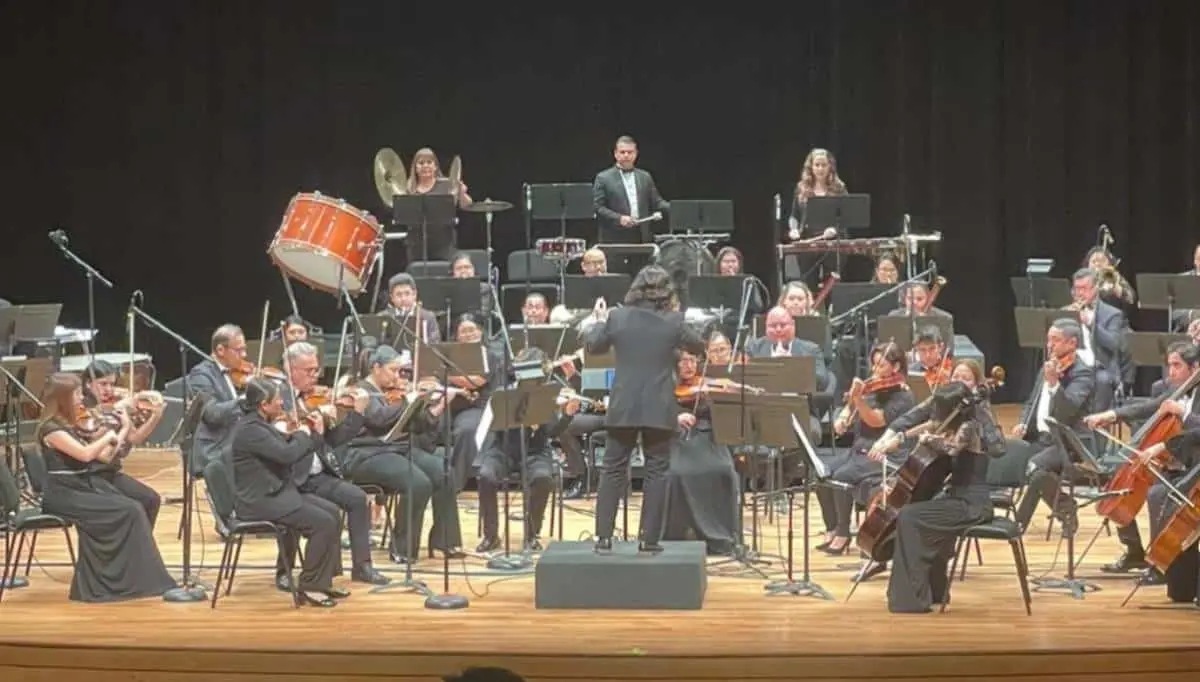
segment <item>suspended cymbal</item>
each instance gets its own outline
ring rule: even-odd
[[[457,155],[452,159],[447,176],[452,182],[454,195],[457,195],[462,184],[462,164],[461,157]]]
[[[509,210],[514,207],[511,203],[503,201],[493,200],[489,198],[481,201],[477,201],[461,209],[463,212],[486,213],[494,213]]]
[[[392,208],[394,195],[407,193],[407,175],[405,167],[401,159],[393,149],[385,147],[380,149],[375,156],[373,170],[375,185],[384,204]]]

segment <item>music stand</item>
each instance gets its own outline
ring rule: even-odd
[[[623,270],[622,274],[631,275],[636,273],[643,266],[655,260],[659,250],[658,245],[653,243],[599,243],[594,246],[605,253],[609,274],[616,274]]]
[[[1027,276],[1029,277],[1010,277],[1010,283],[1014,296],[1014,300],[1018,306],[1034,308],[1060,308],[1068,305],[1074,301],[1071,292],[1071,284],[1067,279]]]
[[[721,310],[739,310],[746,281],[740,277],[701,275],[690,275],[688,279],[688,295],[692,306],[699,308]]]
[[[1190,337],[1185,334],[1128,331],[1129,344],[1133,360],[1137,366],[1161,367],[1165,364],[1164,360],[1169,346],[1178,342],[1190,342]]]
[[[21,357],[5,358],[0,365],[0,400],[5,401],[6,411],[6,449],[10,471],[18,478],[23,467],[23,459],[20,455],[20,443],[22,423],[25,404],[41,405],[36,396],[54,371],[53,359],[46,357],[35,358]]]
[[[482,298],[479,280],[473,278],[469,279],[450,277],[422,277],[414,279],[417,289],[419,299],[427,309],[438,310],[440,314],[444,313],[447,320],[447,338],[453,338],[452,329],[454,317],[459,314],[479,310]]]
[[[502,443],[507,443],[507,438],[516,435],[519,447],[519,471],[522,487],[522,516],[525,522],[524,540],[526,549],[516,556],[511,554],[510,509],[507,474],[503,480],[504,547],[504,554],[489,559],[487,567],[496,570],[523,570],[532,566],[531,554],[528,550],[528,540],[534,536],[530,521],[530,492],[527,474],[528,443],[525,427],[535,429],[554,421],[557,409],[556,400],[561,388],[555,384],[544,384],[537,381],[522,381],[512,388],[494,390],[489,398],[492,415],[490,430],[498,434],[495,442],[502,453],[507,466],[509,453]]]
[[[830,292],[829,296],[830,304],[829,314],[833,316],[840,312],[847,311],[894,288],[894,285],[881,284],[870,282],[840,282]],[[874,319],[885,315],[895,308],[895,300],[884,296],[870,304],[864,313],[868,319]]]
[[[564,306],[569,309],[581,309],[592,310],[598,298],[603,298],[610,307],[622,302],[629,289],[632,277],[625,274],[606,274],[594,276],[565,276],[564,281],[564,290],[563,294]]]
[[[808,226],[835,227],[840,234],[854,230],[862,230],[870,227],[871,196],[867,194],[844,194],[840,195],[810,196],[805,203],[801,223]]]
[[[825,349],[830,343],[830,336],[831,328],[828,318],[821,316],[805,316],[794,318],[795,330],[795,337],[812,342]]]
[[[511,329],[512,333],[513,351],[514,357],[527,347],[534,347],[543,351],[548,359],[554,360],[565,355],[572,353],[579,349],[578,335],[574,333],[572,328],[562,325],[513,325]]]
[[[412,194],[394,195],[393,200],[393,222],[408,229],[410,239],[414,232],[421,235],[422,261],[429,261],[429,228],[443,229],[452,227],[456,220],[457,198],[453,193],[431,194]]]
[[[1052,417],[1046,417],[1045,421],[1052,437],[1068,458],[1068,468],[1064,470],[1061,480],[1066,484],[1067,489],[1065,493],[1069,499],[1074,500],[1074,474],[1069,469],[1074,469],[1100,475],[1104,470],[1101,464],[1083,444],[1075,433]],[[1098,585],[1075,577],[1074,533],[1064,533],[1067,547],[1066,565],[1067,571],[1064,578],[1036,578],[1032,580],[1034,584],[1033,591],[1046,590],[1066,590],[1076,599],[1083,599],[1086,593],[1100,590]],[[1065,494],[1060,490],[1059,495]]]
[[[1043,308],[1014,307],[1014,313],[1018,336],[1019,347],[1026,348],[1045,350],[1046,342],[1046,334],[1056,321],[1060,319],[1070,319],[1079,320],[1079,315],[1077,311]]]
[[[284,339],[269,339],[264,342],[260,340],[246,340],[246,357],[251,358],[259,358],[259,349],[262,348],[263,365],[270,366],[280,363],[285,349]],[[311,339],[306,342],[310,344],[317,350],[317,357],[324,359],[324,339]]]
[[[411,349],[410,339],[417,338],[419,318],[416,314],[411,314],[402,319],[398,319],[392,312],[383,312],[374,314],[361,315],[360,318],[365,336],[371,336],[375,337],[379,345],[389,345],[399,349]]]
[[[916,337],[921,329],[931,325],[938,328],[945,343],[952,347],[954,337],[952,317],[929,315],[890,315],[877,318],[877,340],[891,340],[905,352],[911,351]]]
[[[1200,308],[1200,277],[1193,275],[1141,273],[1136,276],[1137,289],[1139,296],[1139,306],[1146,309],[1166,310],[1168,314],[1168,325],[1172,324],[1176,309],[1193,309]]]
[[[675,199],[670,204],[669,223],[671,232],[732,232],[735,227],[733,202],[729,200],[685,200]]]

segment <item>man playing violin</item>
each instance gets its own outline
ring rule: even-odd
[[[1116,409],[1089,415],[1084,418],[1085,425],[1093,429],[1105,427],[1119,421],[1132,422],[1149,419],[1160,412],[1174,415],[1182,420],[1184,429],[1200,429],[1200,401],[1195,401],[1195,389],[1176,399],[1171,399],[1176,389],[1182,386],[1200,367],[1200,349],[1190,343],[1179,342],[1169,345],[1166,355],[1166,382],[1156,382],[1149,400],[1127,404]],[[1138,525],[1136,521],[1118,529],[1117,537],[1125,547],[1125,553],[1114,562],[1102,567],[1104,572],[1119,573],[1148,568]],[[1162,483],[1157,481],[1150,489],[1146,500],[1151,526],[1151,537],[1156,536],[1169,517],[1164,511],[1169,489]],[[1164,578],[1154,570],[1148,576],[1147,583],[1158,584]],[[1177,478],[1179,473],[1163,469],[1162,474],[1169,479]]]
[[[346,513],[352,560],[351,577],[354,581],[377,585],[387,584],[391,580],[373,568],[370,551],[370,516],[367,497],[361,488],[342,479],[343,469],[331,450],[347,443],[362,429],[364,422],[363,414],[369,402],[365,391],[353,389],[353,407],[343,415],[339,423],[314,436],[312,448],[292,467],[292,481],[300,492],[333,503],[332,512],[337,515],[340,510]],[[307,342],[298,342],[287,347],[284,358],[288,384],[281,393],[285,415],[297,415],[309,412],[301,403],[316,388],[321,369],[316,348]],[[286,580],[287,568],[293,564],[295,549],[293,545],[282,549],[276,569],[276,583],[280,590],[291,590]]]
[[[1065,318],[1055,321],[1047,332],[1047,360],[1042,369],[1039,384],[1024,407],[1021,421],[1013,427],[1012,435],[1043,449],[1030,459],[1027,487],[1015,517],[1021,519],[1030,519],[1040,498],[1052,509],[1053,515],[1063,523],[1063,533],[1073,535],[1078,526],[1075,500],[1063,494],[1060,489],[1061,477],[1069,463],[1068,454],[1055,442],[1046,419],[1051,417],[1068,429],[1081,426],[1086,407],[1095,386],[1095,375],[1091,366],[1078,355],[1083,332],[1076,320]]]
[[[140,503],[145,508],[151,527],[155,525],[161,502],[159,495],[155,490],[122,471],[122,460],[134,447],[145,442],[159,424],[163,416],[165,404],[161,399],[147,406],[148,410],[139,420],[135,421],[122,447],[111,460],[104,474],[108,481],[121,493]],[[96,360],[84,370],[82,387],[85,407],[91,410],[119,410],[129,413],[135,410],[135,398],[119,396],[115,384],[119,374],[117,367],[104,360]]]

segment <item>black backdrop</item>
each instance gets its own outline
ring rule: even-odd
[[[940,229],[946,237],[936,257],[950,283],[940,300],[991,359],[1019,368],[1008,280],[1029,256],[1054,257],[1062,274],[1075,267],[1102,222],[1111,226],[1125,273],[1184,269],[1200,222],[1200,3],[1108,0],[796,1],[756,15],[660,14],[641,7],[624,17],[617,5],[542,17],[515,6],[457,4],[444,16],[397,2],[329,2],[22,3],[3,18],[5,88],[0,165],[6,198],[0,295],[19,302],[65,301],[64,321],[81,327],[86,318],[82,275],[45,238],[56,225],[67,229],[75,249],[118,283],[116,292],[99,291],[98,309],[105,350],[119,350],[127,294],[143,288],[148,310],[204,348],[214,325],[231,320],[256,331],[264,297],[271,297],[277,320],[288,308],[280,279],[264,253],[289,199],[295,192],[318,190],[382,214],[368,171],[376,148],[392,145],[407,159],[421,145],[464,157],[464,178],[475,196],[518,201],[522,182],[585,181],[610,162],[613,138],[626,132],[639,138],[642,160],[668,198],[731,198],[737,203],[736,243],[747,252],[750,269],[772,283],[771,195],[789,191],[810,146],[831,148],[852,191],[872,193],[875,234],[895,233],[905,212],[919,229]],[[302,313],[329,328],[338,320],[332,296],[301,291]],[[174,346],[152,331],[139,332],[139,350],[154,352],[161,373],[175,374]],[[523,243],[521,215],[515,211],[496,218],[501,254]],[[482,227],[470,221],[462,232],[465,246],[482,245]],[[1162,317],[1142,314],[1142,328],[1158,328]]]

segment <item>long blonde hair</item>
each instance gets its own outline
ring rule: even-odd
[[[43,404],[39,417],[39,429],[52,422],[66,426],[73,425],[77,419],[74,397],[75,392],[81,388],[82,384],[80,377],[70,373],[61,372],[49,375],[41,395],[41,400]]]
[[[808,198],[814,195],[816,181],[813,171],[814,160],[818,157],[825,157],[829,165],[829,171],[826,183],[826,190],[829,195],[843,195],[847,193],[847,187],[838,175],[836,160],[833,154],[826,149],[814,148],[809,152],[804,162],[800,179],[797,184],[796,195],[801,203],[806,202]]]

